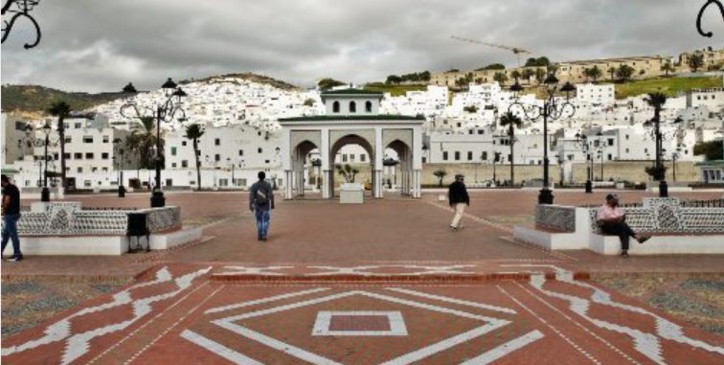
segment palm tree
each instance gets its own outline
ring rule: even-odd
[[[66,171],[65,148],[65,140],[64,131],[65,133],[64,120],[71,115],[70,114],[71,109],[70,105],[63,101],[58,101],[51,105],[48,111],[51,115],[58,117],[58,124],[57,129],[59,137],[60,149],[61,184],[64,189],[66,186]]]
[[[132,132],[129,138],[128,145],[130,149],[138,154],[140,161],[140,168],[153,169],[155,168],[155,157],[152,152],[157,143],[157,137],[154,130],[155,124],[155,117],[140,117],[140,124],[135,124],[132,128]],[[161,151],[157,151],[159,156],[162,154],[163,146],[163,140],[161,140]]]
[[[668,62],[666,62],[663,66],[662,64],[661,70],[665,72],[665,77],[667,77],[669,76],[669,72],[674,72],[675,70],[673,66],[670,61]]]
[[[530,81],[531,77],[535,76],[535,71],[532,70],[534,69],[526,68],[525,68],[522,73],[521,75],[524,80],[529,83],[530,83]]]
[[[688,66],[691,68],[692,72],[697,72],[700,67],[701,69],[704,65],[704,55],[701,53],[693,53],[689,58],[687,62]]]
[[[515,81],[517,84],[522,75],[520,71],[516,70],[515,70],[511,72],[511,76]]]
[[[589,76],[593,79],[593,83],[596,83],[598,78],[602,76],[602,72],[600,68],[596,65],[594,65],[594,67],[590,69],[589,73],[591,74]]]
[[[508,76],[503,72],[495,72],[493,79],[501,85],[506,84],[504,83],[508,81]]]
[[[514,128],[521,128],[523,124],[522,120],[517,116],[510,112],[507,112],[501,116],[500,121],[500,125],[504,127],[507,126],[508,128],[508,135],[510,139],[510,166],[511,186],[514,185],[514,149],[515,137]]]
[[[541,67],[537,67],[535,71],[535,77],[538,84],[539,85],[541,85],[543,82],[547,74],[545,69]]]
[[[201,125],[194,123],[187,126],[185,132],[185,138],[192,140],[192,144],[194,153],[197,173],[197,189],[201,191],[201,185],[200,162],[200,153],[199,149],[198,142],[205,132]]]
[[[614,78],[616,72],[616,68],[612,66],[607,70],[610,75],[610,80],[612,83],[615,79]]]
[[[657,134],[658,132],[658,125],[660,122],[660,113],[667,100],[667,96],[661,92],[648,93],[648,98],[645,98],[646,103],[650,106],[654,108],[654,116],[651,122],[655,124]],[[652,169],[645,170],[656,180],[664,180],[665,169],[661,163],[661,156],[662,150],[661,141],[661,137],[657,135],[656,138],[656,166]]]

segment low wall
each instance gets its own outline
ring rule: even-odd
[[[18,232],[20,236],[125,236],[128,223],[128,213],[147,213],[146,220],[147,226],[152,233],[181,229],[181,220],[180,207],[167,207],[144,209],[115,209],[111,208],[97,209],[83,209],[80,202],[33,202],[29,211],[25,210],[21,211],[21,218],[18,222]]]

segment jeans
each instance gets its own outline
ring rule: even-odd
[[[4,252],[8,242],[8,240],[12,240],[14,257],[23,257],[20,248],[19,239],[17,231],[17,222],[20,218],[20,214],[6,214],[3,216],[2,239],[2,252]]]
[[[267,235],[270,219],[270,212],[269,208],[265,208],[257,207],[255,210],[257,226],[258,236],[260,238],[265,238]]]
[[[634,231],[624,221],[619,223],[608,223],[601,226],[601,231],[605,234],[614,235],[619,236],[622,246],[622,250],[629,250],[629,245],[630,237],[635,236]]]

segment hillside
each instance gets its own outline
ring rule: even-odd
[[[8,112],[24,113],[35,115],[42,115],[46,114],[46,110],[55,102],[60,101],[64,101],[70,105],[75,111],[85,110],[92,107],[121,98],[123,93],[107,93],[93,94],[74,92],[67,92],[41,86],[33,85],[3,85],[1,91],[1,103],[3,111]]]
[[[124,94],[119,92],[94,94],[75,92],[68,92],[36,85],[3,85],[1,93],[0,92],[2,111],[18,113],[30,117],[38,118],[46,114],[46,110],[56,101],[65,101],[76,111],[85,110],[122,98]],[[260,84],[266,84],[284,90],[300,90],[296,86],[265,76],[248,73],[238,73],[234,74],[218,75],[200,79],[182,80],[179,84],[198,83],[212,83],[223,78],[237,78]]]

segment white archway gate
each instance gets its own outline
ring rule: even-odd
[[[334,198],[335,155],[344,145],[353,144],[361,145],[369,155],[373,198],[383,198],[383,161],[385,149],[391,148],[398,154],[401,173],[401,187],[403,195],[419,198],[421,194],[422,148],[422,131],[423,117],[384,115],[356,116],[344,116],[326,115],[283,119],[279,121],[282,128],[281,158],[287,184],[285,184],[285,200],[304,195],[304,185],[305,169],[311,165],[307,157],[312,150],[316,149],[320,152],[322,184],[322,197],[326,199]]]

